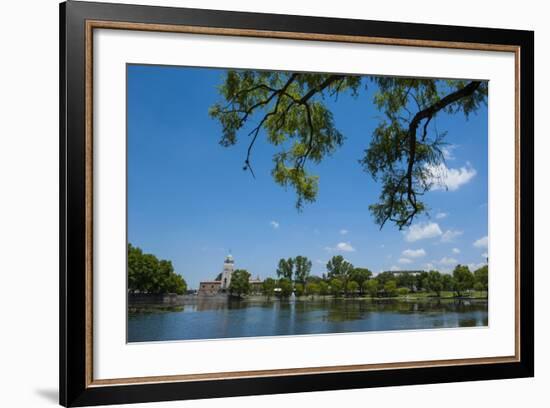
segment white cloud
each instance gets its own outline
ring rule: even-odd
[[[273,229],[278,229],[280,225],[277,221],[270,221],[270,223],[269,223]]]
[[[488,246],[488,236],[485,236],[475,241],[473,244],[476,248],[487,248]]]
[[[425,256],[426,254],[425,250],[421,248],[421,249],[416,250],[408,249],[403,251],[402,254],[404,257],[413,258],[417,258]]]
[[[452,251],[454,254],[460,254],[461,250],[460,252],[460,249],[456,248],[453,248]]]
[[[424,266],[425,269],[429,270],[433,270],[434,268],[434,264],[432,263],[425,263]]]
[[[443,242],[450,242],[454,241],[454,239],[463,234],[463,231],[455,230],[448,230],[442,235],[441,240]]]
[[[485,252],[484,253],[480,255],[484,258],[488,258],[488,254],[489,253]]]
[[[435,218],[438,219],[443,219],[447,217],[448,215],[448,213],[444,212],[438,212],[437,214],[436,212]]]
[[[453,154],[453,150],[454,150],[459,146],[453,145],[448,145],[443,147],[442,147],[441,151],[445,160],[454,160],[455,158]]]
[[[349,231],[346,229],[342,229],[339,231],[341,235],[345,235],[348,234]]]
[[[451,257],[443,257],[442,259],[438,261],[439,264],[446,265],[457,265],[458,263],[459,262],[455,259]]]
[[[409,264],[413,262],[411,259],[407,258],[401,258],[397,261],[401,264]]]
[[[479,263],[471,263],[467,264],[468,267],[472,272],[488,264],[485,262],[481,262]]]
[[[355,248],[352,246],[350,242],[340,242],[334,247],[325,247],[325,251],[326,250],[330,252],[332,251],[339,252],[354,252]]]
[[[408,230],[404,232],[405,236],[405,240],[409,242],[414,242],[418,240],[436,237],[442,235],[442,231],[437,223],[429,222],[431,223],[423,223],[412,225]]]
[[[429,165],[425,167],[431,175],[430,180],[432,184],[431,190],[445,190],[454,191],[471,180],[477,174],[476,170],[469,165],[458,168],[448,168],[444,163],[437,165]]]
[[[393,266],[390,267],[390,271],[399,271],[402,269],[398,266],[393,265]]]

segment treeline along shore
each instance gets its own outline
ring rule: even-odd
[[[387,271],[374,275],[368,268],[356,267],[339,255],[331,258],[326,265],[326,272],[319,276],[311,274],[312,262],[305,255],[279,260],[275,273],[276,277],[265,278],[259,286],[250,283],[251,272],[243,269],[234,270],[227,292],[214,296],[208,296],[211,301],[254,299],[269,300],[287,300],[291,298],[305,301],[330,298],[337,299],[384,299],[415,300],[432,298],[451,299],[486,299],[488,295],[488,265],[471,272],[467,265],[457,265],[451,273],[442,273],[436,270],[424,271]],[[196,291],[188,289],[184,278],[175,272],[171,262],[166,260],[160,260],[151,254],[146,254],[140,249],[129,244],[128,249],[128,306],[152,305],[167,306],[181,305],[192,302],[198,297]]]

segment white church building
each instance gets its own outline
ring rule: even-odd
[[[232,275],[235,270],[235,264],[233,256],[230,254],[225,257],[220,279],[219,280],[205,281],[200,282],[198,294],[201,295],[214,295],[228,291],[231,281]],[[253,292],[260,292],[262,282],[259,277],[255,279],[250,278],[251,290]]]

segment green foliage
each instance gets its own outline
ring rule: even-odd
[[[379,287],[379,283],[378,279],[369,279],[365,284],[365,289],[368,294],[372,297],[376,297],[378,294]]]
[[[320,282],[319,284],[314,282],[308,282],[305,287],[305,291],[306,295],[314,297],[312,296],[316,295],[320,293]]]
[[[399,287],[397,290],[398,295],[401,296],[405,296],[409,294],[410,290],[406,287]]]
[[[397,283],[396,280],[388,280],[384,285],[384,292],[386,296],[390,297],[394,297],[398,295],[397,287]]]
[[[337,255],[332,257],[328,262],[326,266],[328,274],[328,278],[330,279],[334,278],[338,278],[345,281],[355,267],[352,264],[344,259],[341,255]]]
[[[425,282],[426,282],[426,288],[428,291],[435,292],[437,296],[440,296],[442,290],[444,289],[442,275],[437,271],[429,271],[428,275]]]
[[[306,279],[306,282],[309,283],[314,283],[319,284],[323,279],[322,277],[314,275],[308,275]]]
[[[457,265],[455,269],[453,270],[453,274],[454,290],[457,296],[462,296],[464,292],[468,290],[473,288],[474,282],[474,276],[469,270],[468,266],[462,265]]]
[[[346,283],[346,291],[347,293],[352,295],[352,296],[359,292],[360,285],[356,282],[357,281],[351,280]]]
[[[442,285],[442,290],[447,291],[453,291],[454,289],[454,281],[452,276],[448,274],[442,274],[442,279],[441,277]]]
[[[426,205],[418,199],[431,188],[437,176],[434,172],[444,160],[441,149],[444,144],[445,132],[438,132],[432,120],[440,112],[451,114],[462,112],[466,117],[487,101],[487,82],[345,75],[237,70],[228,70],[219,91],[223,100],[213,105],[209,113],[222,127],[221,146],[231,146],[237,143],[239,131],[245,130],[249,143],[243,169],[253,172],[251,161],[252,149],[262,130],[268,142],[279,150],[273,156],[272,175],[276,183],[284,187],[292,187],[296,193],[296,205],[299,210],[305,203],[314,201],[318,195],[319,178],[307,168],[307,163],[318,164],[344,144],[345,137],[336,127],[332,113],[325,104],[328,99],[336,100],[341,93],[356,96],[372,82],[378,87],[372,105],[382,116],[360,163],[366,172],[383,184],[378,202],[368,206],[377,223],[382,227],[388,219],[400,228],[410,225],[416,216],[426,211]]]
[[[292,282],[290,279],[286,278],[281,278],[277,283],[277,288],[281,290],[277,293],[282,297],[289,297],[293,293],[293,289]]]
[[[329,294],[330,293],[330,289],[329,285],[326,281],[323,281],[319,282],[319,293],[321,296],[325,296]]]
[[[329,283],[330,293],[335,296],[339,296],[342,291],[343,287],[343,281],[337,278],[332,278]]]
[[[312,268],[312,262],[306,257],[302,256],[298,256],[294,258],[295,273],[294,271],[295,281],[300,283],[304,285],[305,284],[310,273]]]
[[[294,261],[291,257],[287,259],[280,259],[276,273],[279,278],[285,278],[289,280],[292,280],[294,272]]]
[[[376,277],[377,280],[381,287],[383,287],[386,283],[387,281],[392,280],[396,280],[396,278],[393,272],[386,271],[386,272],[379,273]]]
[[[231,281],[228,289],[229,289],[230,294],[236,296],[241,297],[249,293],[251,289],[251,286],[249,282],[251,276],[249,272],[245,270],[241,269],[236,269],[233,273],[231,277]]]
[[[403,274],[398,274],[395,278],[397,282],[398,287],[403,287],[408,288],[411,292],[415,290],[416,288],[416,279],[414,274],[408,273],[401,273]]]
[[[415,276],[415,283],[417,290],[421,291],[424,290],[429,290],[427,289],[428,281],[428,272],[424,271],[421,271],[420,273]]]
[[[486,265],[474,271],[474,280],[476,284],[480,284],[477,286],[483,288],[481,289],[475,289],[484,291],[488,290],[488,265]]]
[[[300,283],[296,283],[294,286],[294,290],[295,296],[299,297],[304,295],[305,290],[304,285]]]
[[[276,281],[272,278],[266,278],[262,284],[262,293],[269,298],[274,295],[274,290],[276,286]]]
[[[350,273],[350,279],[358,283],[360,292],[362,295],[364,292],[364,286],[367,281],[371,278],[373,274],[369,269],[365,268],[354,268]]]
[[[171,262],[166,260],[160,260],[155,256],[151,254],[144,254],[140,248],[128,244],[128,291],[133,292],[158,294],[175,293],[180,295],[185,293],[187,289],[187,285],[184,279],[180,275],[175,272]]]

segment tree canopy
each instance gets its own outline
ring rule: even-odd
[[[327,263],[326,267],[329,278],[333,278],[346,279],[350,275],[354,268],[352,264],[344,259],[342,255],[338,255],[332,257]]]
[[[187,289],[187,285],[184,279],[174,271],[171,261],[165,260],[159,260],[155,255],[143,253],[141,249],[128,244],[128,291],[133,292],[159,294],[171,293],[184,294]]]
[[[382,185],[378,201],[368,206],[375,220],[381,229],[388,220],[401,228],[409,226],[418,215],[428,210],[421,198],[441,177],[441,166],[444,162],[443,150],[445,134],[434,126],[434,118],[440,113],[469,115],[487,101],[488,82],[457,80],[443,80],[420,78],[399,78],[368,76],[244,70],[228,70],[219,89],[222,100],[212,106],[208,113],[222,125],[221,145],[227,147],[236,144],[242,131],[248,134],[248,147],[243,167],[255,177],[252,161],[253,149],[263,129],[267,142],[279,148],[273,156],[272,176],[277,184],[295,189],[296,195],[296,207],[301,210],[303,205],[316,200],[319,187],[319,177],[312,173],[308,163],[318,164],[344,144],[345,136],[338,129],[327,101],[336,101],[341,93],[355,96],[373,84],[376,90],[372,108],[382,114],[366,148],[358,160],[363,169]]]
[[[292,280],[294,271],[294,260],[293,258],[290,258],[286,259],[280,259],[277,270],[276,271],[278,277],[281,278],[285,278],[289,280]]]
[[[228,289],[229,289],[230,294],[235,296],[240,297],[249,293],[251,288],[249,281],[251,276],[249,272],[245,270],[241,269],[236,269],[233,273],[231,277],[231,281]]]

